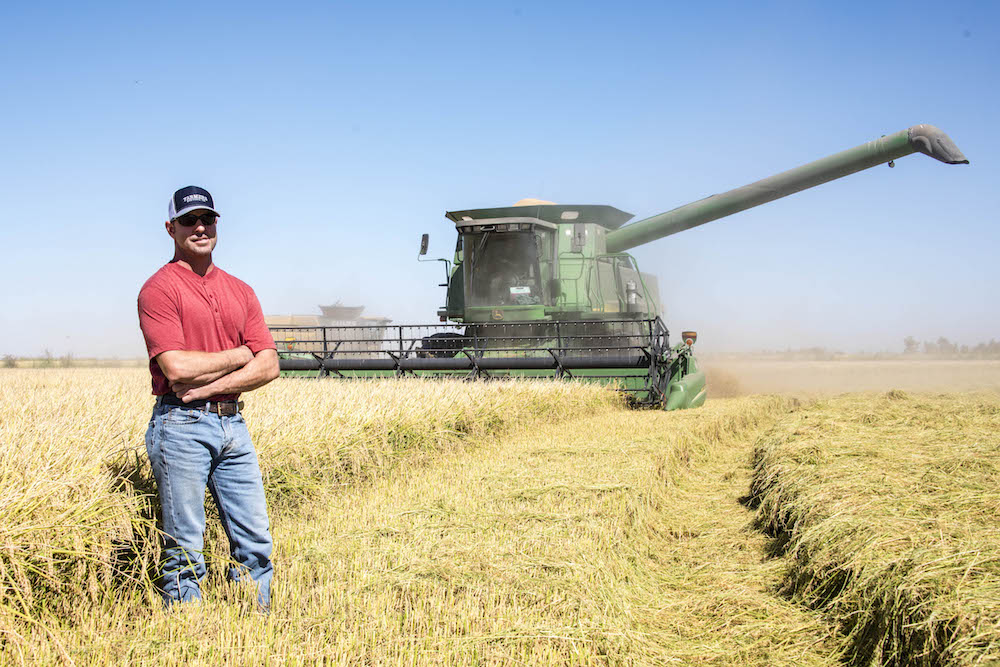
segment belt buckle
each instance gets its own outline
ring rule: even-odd
[[[209,405],[209,411],[221,416],[235,416],[239,411],[242,402],[238,403],[230,401],[224,402],[211,402]]]

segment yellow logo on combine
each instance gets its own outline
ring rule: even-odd
[[[504,318],[503,311],[498,309],[494,309],[492,312],[492,319],[495,320],[503,320]]]

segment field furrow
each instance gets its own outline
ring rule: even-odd
[[[787,417],[758,443],[753,488],[759,525],[777,537],[790,566],[782,588],[797,600],[825,612],[842,627],[846,640],[846,657],[854,664],[927,665],[996,664],[1000,659],[1000,398],[997,394],[912,395],[895,390],[882,395],[850,396],[822,401]]]

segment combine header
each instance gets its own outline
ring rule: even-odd
[[[669,349],[666,329],[660,318],[571,321],[461,324],[409,325],[378,327],[349,326],[339,327],[272,327],[282,358],[282,371],[307,372],[310,376],[346,378],[407,376],[476,378],[537,377],[574,378],[614,384],[638,405],[675,405],[667,400],[669,379],[687,377],[701,377],[700,387],[703,392],[704,378],[696,370],[689,346],[695,340],[692,332],[687,342]],[[682,408],[684,393],[675,390],[673,400]]]
[[[375,327],[272,327],[284,371],[331,377],[379,377],[420,376],[477,378],[518,377],[578,378],[611,384],[628,395],[635,404],[675,409],[701,406],[706,396],[706,380],[691,351],[697,334],[684,331],[681,342],[671,347],[663,321],[656,277],[640,271],[629,249],[794,193],[920,151],[950,165],[969,162],[945,133],[930,125],[919,125],[736,189],[703,199],[626,226],[632,215],[605,205],[562,205],[526,199],[514,206],[449,212],[445,215],[457,225],[458,237],[453,260],[440,259],[445,265],[446,305],[437,312],[442,324]],[[429,236],[422,236],[420,255],[426,255]]]

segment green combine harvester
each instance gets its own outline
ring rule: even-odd
[[[683,331],[680,342],[672,346],[663,320],[656,277],[641,271],[627,250],[862,170],[919,152],[950,165],[969,162],[947,135],[931,125],[919,125],[721,194],[717,194],[628,225],[632,215],[607,205],[562,205],[526,199],[514,206],[448,212],[446,216],[457,225],[458,237],[453,260],[441,259],[446,268],[446,305],[438,311],[439,325],[271,327],[281,355],[281,369],[289,374],[347,378],[416,376],[482,378],[515,377],[577,378],[611,384],[637,405],[676,409],[702,406],[706,396],[706,382],[692,351],[697,334]],[[428,235],[421,239],[420,256],[427,254]]]

